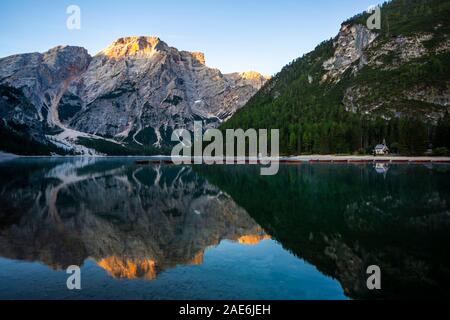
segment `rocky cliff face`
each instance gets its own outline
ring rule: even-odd
[[[41,142],[47,141],[45,134],[52,134],[62,130],[57,125],[57,105],[60,97],[72,80],[78,78],[86,69],[92,59],[84,48],[65,46],[60,46],[43,53],[35,53],[16,55],[0,59],[0,116],[5,126],[15,130],[20,127],[19,131],[29,137]]]
[[[362,25],[352,27],[362,30],[362,35],[356,36],[354,43],[345,41],[349,36],[344,26],[338,37],[337,48],[331,61],[340,60],[345,61],[335,69],[328,61],[324,63],[324,68],[329,71],[324,76],[324,80],[337,79],[350,67],[352,67],[352,76],[357,79],[362,78],[363,80],[348,87],[344,94],[343,104],[348,111],[370,115],[380,115],[387,120],[397,117],[408,116],[418,111],[422,112],[423,120],[435,124],[450,112],[450,83],[447,76],[444,81],[432,79],[429,75],[437,76],[444,71],[441,62],[446,60],[450,49],[448,35],[440,36],[437,32],[442,26],[435,26],[436,32],[421,32],[408,35],[400,35],[377,40],[377,34],[370,31]],[[397,84],[387,88],[382,88],[381,77],[375,78],[370,82],[365,79],[367,71],[390,74],[393,78],[397,78]],[[341,53],[343,45],[351,54]],[[361,75],[357,74],[364,66],[368,66]],[[361,40],[358,47],[358,38],[367,40]],[[385,89],[383,94],[380,89]],[[392,88],[396,90],[394,95]]]
[[[180,51],[171,47],[156,37],[127,37],[119,39],[92,58],[85,49],[76,47],[57,47],[43,54],[37,53],[11,56],[0,60],[0,84],[5,92],[16,90],[34,107],[33,111],[15,107],[4,98],[0,105],[0,115],[5,121],[18,122],[34,130],[29,130],[42,141],[50,141],[61,147],[81,153],[91,152],[80,146],[79,138],[100,139],[119,145],[131,144],[135,147],[153,146],[160,147],[168,144],[173,128],[192,128],[194,120],[202,120],[207,127],[214,127],[226,120],[248,101],[267,79],[257,72],[222,74],[219,70],[206,67],[204,53]]]
[[[355,62],[359,62],[355,66],[355,70],[367,64],[364,50],[378,37],[377,33],[371,31],[361,25],[346,25],[344,24],[341,29],[333,44],[335,51],[333,57],[323,63],[323,68],[328,72],[323,75],[322,81],[330,80],[339,81],[339,77],[343,75]]]
[[[403,90],[395,95],[391,95],[388,89],[383,96],[377,87],[381,87],[378,78],[373,79],[372,83],[365,81],[364,77],[368,70],[381,73],[391,73],[395,76],[404,69],[406,78],[411,68],[417,68],[418,72],[416,76],[420,77],[420,69],[426,64],[432,64],[434,55],[449,54],[449,44],[448,35],[442,36],[432,32],[422,32],[411,34],[407,36],[400,35],[389,38],[379,38],[379,33],[371,30],[360,24],[343,24],[339,33],[333,43],[333,56],[323,63],[324,74],[321,79],[322,83],[336,83],[344,79],[349,80],[344,74],[350,69],[350,79],[364,78],[358,84],[349,86],[344,93],[343,103],[347,111],[369,115],[374,114],[380,115],[386,119],[408,115],[412,110],[406,110],[401,106],[409,101],[411,105],[417,104],[428,105],[425,114],[426,120],[430,120],[435,123],[450,111],[450,98],[449,81],[430,83],[425,79],[416,81],[420,84],[408,87],[406,82]],[[435,25],[436,32],[443,26]],[[357,74],[362,70],[362,75]]]

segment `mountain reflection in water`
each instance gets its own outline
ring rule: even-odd
[[[198,172],[223,191],[228,193],[238,205],[245,209],[259,225],[285,248],[314,265],[323,273],[339,280],[348,296],[355,298],[384,298],[449,297],[450,288],[450,183],[450,165],[398,165],[384,166],[380,175],[380,165],[301,164],[281,167],[277,177],[259,177],[256,167],[228,166],[200,167]],[[372,265],[380,266],[382,275],[382,290],[367,290],[367,268]]]
[[[93,159],[79,159],[75,161],[45,164],[51,166],[21,177],[7,179],[8,183],[1,189],[2,221],[10,221],[9,226],[2,222],[2,247],[0,253],[5,257],[41,261],[55,269],[64,269],[71,265],[81,265],[87,257],[95,259],[101,267],[117,278],[140,278],[153,279],[160,271],[182,264],[201,264],[206,247],[218,245],[223,238],[248,243],[255,243],[268,237],[265,233],[243,209],[237,206],[231,198],[193,172],[190,167],[156,166],[137,167],[128,165],[121,161],[97,161]],[[18,168],[18,175],[27,168]]]
[[[311,165],[281,166],[279,174],[273,177],[261,177],[257,166],[178,166],[162,165],[138,166],[130,159],[73,158],[69,159],[19,159],[0,163],[0,257],[14,261],[40,262],[61,273],[70,265],[86,265],[87,270],[92,270],[91,262],[105,271],[111,279],[138,279],[155,283],[151,298],[187,298],[192,297],[221,298],[344,298],[339,291],[352,298],[401,298],[411,296],[447,296],[450,273],[449,253],[446,247],[450,244],[449,187],[450,169],[446,166],[392,166],[381,176],[373,166],[345,165]],[[179,266],[199,266],[207,279],[207,271],[216,274],[217,283],[202,284],[203,294],[175,293],[181,281],[192,291],[202,275],[192,278]],[[366,289],[366,267],[375,264],[381,267],[383,290],[374,292]],[[246,270],[252,274],[241,288],[226,287],[238,273]],[[14,287],[12,279],[22,276],[4,271],[0,275],[0,288],[2,280]],[[211,256],[220,254],[222,259],[205,264],[205,254],[211,247]],[[276,271],[263,264],[265,257],[278,262]],[[209,286],[222,286],[217,296],[208,296]],[[294,288],[292,282],[303,273],[302,288]],[[101,290],[91,294],[93,298],[106,297]],[[138,282],[141,291],[149,290],[143,282]],[[255,296],[255,287],[265,292]],[[165,287],[165,283],[171,281],[172,287]],[[123,297],[119,291],[115,297]]]

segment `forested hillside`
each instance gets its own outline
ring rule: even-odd
[[[450,36],[450,0],[394,0],[381,6],[381,30],[370,30],[365,26],[369,13],[363,13],[344,22],[337,37],[321,43],[315,50],[292,62],[264,86],[247,104],[220,128],[265,128],[280,129],[280,147],[283,154],[332,153],[370,153],[374,145],[386,140],[392,151],[410,155],[421,155],[431,147],[436,155],[446,154],[450,148]]]

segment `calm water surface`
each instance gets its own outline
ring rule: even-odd
[[[362,165],[306,164],[281,166],[279,174],[272,177],[261,177],[258,166],[182,166],[160,165],[137,166],[132,159],[120,158],[94,159],[90,158],[27,158],[0,162],[0,299],[300,299],[331,299],[448,297],[450,292],[450,165]],[[376,264],[382,269],[382,291],[368,291],[366,268]],[[81,266],[81,291],[69,291],[66,286],[67,275],[65,269],[71,265]]]

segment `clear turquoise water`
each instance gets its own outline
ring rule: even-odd
[[[257,166],[202,166],[190,167],[163,165],[137,166],[132,159],[120,158],[98,159],[70,159],[32,158],[0,162],[0,299],[319,299],[449,297],[450,261],[448,246],[450,242],[450,165],[393,165],[389,166],[319,164],[283,165],[275,177],[261,177]],[[369,291],[366,286],[366,270],[369,265],[379,265],[382,271],[382,291]],[[70,265],[80,265],[82,290],[67,290],[65,269]]]

